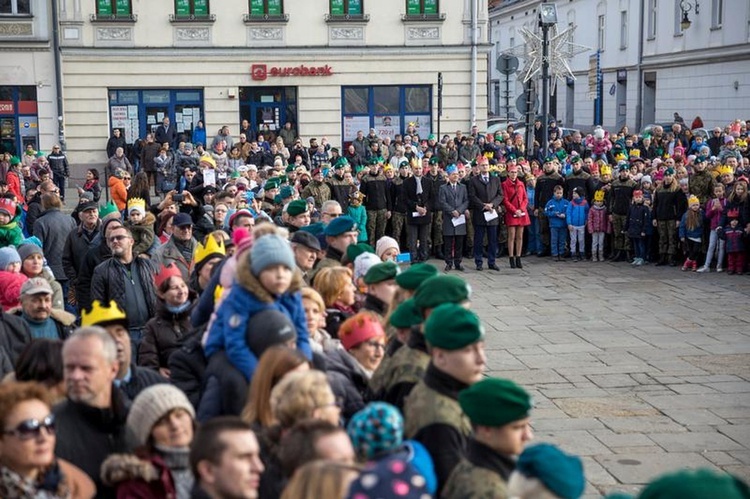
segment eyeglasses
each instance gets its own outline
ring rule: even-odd
[[[175,227],[179,230],[188,231],[193,229],[193,226],[191,225],[182,225]]]
[[[42,429],[45,429],[49,435],[55,435],[55,417],[52,413],[42,420],[32,419],[22,421],[14,430],[7,430],[3,432],[6,435],[13,435],[17,437],[21,440],[29,440],[39,438]]]
[[[373,348],[378,349],[385,351],[386,347],[385,343],[381,343],[376,341],[366,341],[368,342],[364,342],[364,344]]]
[[[324,216],[327,216],[331,218],[336,218],[340,216],[342,216],[342,214],[338,213],[323,213]]]
[[[118,242],[125,240],[129,238],[129,236],[125,235],[116,235],[118,236],[113,236],[107,239],[109,243]]]
[[[127,176],[129,177],[123,177],[123,180],[131,180],[131,177]]]

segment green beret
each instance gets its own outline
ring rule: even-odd
[[[409,164],[408,160],[404,159],[399,162],[399,168],[404,167],[408,167],[409,165]]]
[[[276,194],[274,197],[273,202],[278,205],[282,203],[282,198],[281,194]]]
[[[344,233],[357,230],[357,225],[354,219],[349,216],[345,215],[333,219],[326,227],[324,231],[325,235],[333,237],[339,236]]]
[[[35,158],[36,156],[37,158],[45,156],[45,153],[43,151],[39,151],[35,154]]]
[[[570,161],[572,163],[577,163],[582,161],[582,159],[580,155],[575,155],[574,157],[573,155]]]
[[[269,190],[278,188],[280,184],[278,177],[272,177],[267,180],[264,186],[264,190]]]
[[[506,161],[516,160],[517,158],[515,154],[513,153],[508,153],[505,157]]]
[[[287,206],[287,214],[294,217],[295,216],[308,212],[308,206],[305,200],[298,199],[290,202]]]
[[[346,252],[346,258],[349,263],[353,263],[355,259],[359,256],[364,253],[369,253],[376,254],[375,248],[366,243],[359,243],[355,244],[351,244],[347,247]]]
[[[563,499],[578,499],[583,495],[586,484],[582,460],[578,456],[566,454],[553,444],[542,443],[526,447],[519,457],[517,463],[516,470],[528,478],[537,478],[556,497]]]
[[[499,427],[526,418],[532,406],[530,395],[521,387],[512,381],[498,378],[485,378],[459,393],[458,399],[462,409],[469,418],[473,424],[494,427]]]
[[[425,322],[424,329],[424,335],[430,346],[447,350],[458,350],[484,339],[484,329],[475,313],[455,303],[445,303],[436,307]]]
[[[737,478],[727,474],[719,474],[707,469],[699,469],[694,471],[686,470],[671,473],[658,478],[653,481],[643,489],[638,497],[640,499],[699,499],[710,498],[733,499],[741,499],[750,497],[750,491],[747,485]]]
[[[431,165],[440,163],[439,162],[439,160],[437,156],[432,156],[431,158],[430,156],[429,163]]]
[[[568,156],[566,152],[566,151],[561,149],[556,152],[555,155],[559,160],[564,161]]]
[[[373,265],[367,272],[364,277],[364,284],[376,284],[385,281],[392,280],[397,276],[400,271],[400,269],[396,263],[392,261],[387,261]]]
[[[674,175],[675,173],[675,171],[672,167],[668,168],[664,171],[664,175]]]
[[[434,265],[427,263],[418,263],[411,266],[396,277],[396,282],[402,289],[409,290],[416,290],[424,280],[437,275],[439,271]]]
[[[113,213],[120,213],[117,207],[113,201],[110,201],[109,203],[99,208],[99,218],[102,219]]]
[[[279,180],[280,185],[287,184],[288,182],[288,177],[285,175],[281,175],[277,177]]]
[[[547,163],[556,161],[558,159],[557,157],[553,155],[550,155],[545,158],[544,162]]]
[[[16,156],[12,156],[10,160],[10,165],[17,165],[21,163],[21,160]]]
[[[301,228],[300,230],[310,233],[316,236],[318,236],[324,233],[325,225],[323,222],[317,222]]]
[[[697,164],[702,163],[708,161],[708,158],[704,156],[697,156],[694,162]]]
[[[374,156],[368,160],[368,164],[371,165],[379,164],[378,163],[378,157],[374,157]]]
[[[420,310],[416,307],[412,298],[409,298],[400,304],[391,314],[389,318],[390,325],[398,329],[407,329],[420,324],[424,321]]]
[[[294,164],[290,164],[286,167],[285,172],[287,173],[295,171],[295,166]]]
[[[294,188],[288,185],[284,185],[280,190],[279,194],[282,200],[293,196],[294,194]]]
[[[471,292],[471,288],[468,283],[458,277],[450,275],[437,275],[422,282],[415,293],[414,298],[416,305],[421,309],[429,309],[445,303],[459,304],[469,299]]]
[[[355,167],[355,174],[357,174],[363,171],[364,171],[365,167],[364,165],[359,165]]]

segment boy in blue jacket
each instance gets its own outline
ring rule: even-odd
[[[293,253],[289,242],[277,234],[268,234],[257,239],[248,254],[240,256],[237,268],[236,281],[226,298],[221,302],[206,341],[205,350],[207,358],[224,349],[230,362],[250,381],[259,360],[252,352],[245,339],[249,319],[258,312],[269,309],[276,309],[287,315],[295,326],[297,333],[296,348],[310,360],[312,357],[305,313],[302,303],[300,289],[304,284],[301,273],[296,267]]]
[[[585,231],[589,209],[588,203],[584,196],[582,187],[577,187],[573,189],[572,198],[568,205],[566,212],[566,219],[570,236],[570,250],[573,255],[574,261],[581,261],[585,254]]]
[[[549,220],[551,239],[551,254],[555,259],[555,261],[561,261],[565,251],[567,227],[566,218],[569,202],[563,198],[563,187],[560,185],[556,185],[553,191],[553,198],[548,201],[545,207],[545,213]]]

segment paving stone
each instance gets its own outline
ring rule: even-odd
[[[535,385],[545,383],[558,383],[571,382],[551,369],[532,369],[514,370],[500,369],[499,371],[502,373],[504,377],[511,379],[524,386]]]
[[[718,466],[728,466],[732,465],[737,466],[741,466],[743,463],[738,459],[726,452],[720,451],[710,451],[708,452],[704,452],[703,455],[714,464]]]
[[[561,418],[550,418],[552,419],[541,418],[534,410],[532,422],[532,426],[536,432],[545,431],[572,430],[584,430],[589,431],[594,430],[605,429],[604,425],[598,420],[594,418],[569,418],[565,416]]]
[[[616,479],[610,474],[592,457],[584,456],[582,460],[584,467],[584,473],[588,482],[596,486],[613,485],[617,483]],[[596,489],[598,492],[598,487]]]
[[[704,385],[719,392],[724,393],[730,394],[737,393],[746,393],[750,392],[750,381],[733,381],[731,382],[705,383]]]
[[[630,417],[608,417],[599,419],[608,428],[617,433],[643,433],[649,435],[657,432],[668,433],[683,433],[687,431],[683,426],[676,423],[669,418],[664,416],[632,416]]]
[[[642,447],[649,446],[653,446],[654,442],[647,436],[642,434],[618,434],[609,429],[596,429],[589,431],[592,435],[609,448],[628,447],[638,446]]]
[[[746,448],[750,448],[750,425],[721,425],[716,427],[720,432],[742,445]]]
[[[743,448],[740,444],[716,431],[708,433],[698,433],[694,432],[684,433],[649,433],[649,438],[669,452],[692,452],[723,451],[740,450]]]
[[[622,454],[594,456],[595,460],[608,472],[623,484],[643,484],[647,483],[657,476],[682,468],[695,469],[705,467],[716,470],[717,469],[708,459],[697,453],[665,453],[661,454],[643,453],[634,453],[632,454]]]
[[[707,409],[685,409],[683,410],[665,410],[662,412],[678,423],[687,426],[706,425],[716,425],[725,424],[725,420],[717,416]]]
[[[611,375],[592,375],[586,376],[590,381],[599,387],[604,388],[626,387],[638,385],[639,383],[630,376],[626,374],[613,374]]]
[[[548,430],[544,431],[540,431],[536,433],[536,440],[553,443],[564,449],[575,449],[575,453],[582,456],[601,455],[610,453],[609,449],[598,440],[586,431],[578,430],[560,430],[551,431]]]
[[[678,394],[698,394],[713,393],[717,393],[717,390],[711,389],[704,385],[685,383],[681,384],[671,384],[667,385],[668,388]]]

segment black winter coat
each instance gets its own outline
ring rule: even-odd
[[[221,350],[211,355],[204,374],[202,393],[197,415],[197,421],[204,422],[216,416],[229,415],[239,416],[244,408],[248,389],[248,383],[244,375],[232,365],[227,356],[225,351]]]
[[[196,331],[193,336],[187,339],[181,347],[170,356],[168,366],[170,370],[170,380],[174,385],[185,393],[193,406],[197,410],[200,403],[203,379],[207,365],[207,361],[202,347],[200,342],[202,330]]]
[[[641,238],[643,233],[648,233],[651,222],[651,209],[643,204],[631,204],[625,226],[624,230],[627,230],[627,236],[631,238]]]
[[[547,202],[554,196],[554,187],[558,185],[564,186],[564,180],[558,173],[554,172],[550,174],[545,173],[537,178],[537,181],[535,189],[535,193],[534,206],[542,212],[543,212]]]
[[[52,208],[43,212],[35,222],[34,227],[33,235],[37,237],[42,241],[44,254],[48,264],[54,275],[56,280],[62,282],[67,281],[68,278],[65,273],[62,262],[62,257],[66,241],[69,235],[76,227],[75,221],[68,215],[63,213],[58,209]]]
[[[364,204],[367,210],[376,210],[387,209],[388,205],[388,194],[386,178],[381,170],[377,175],[368,174],[363,177],[362,182],[360,186],[360,190],[365,196]]]
[[[326,360],[327,376],[333,392],[337,399],[342,401],[342,416],[346,423],[357,412],[362,409],[371,398],[368,379],[362,369],[351,355],[343,349],[337,349],[326,353]]]
[[[0,349],[5,351],[8,355],[11,362],[14,366],[20,355],[32,340],[30,330],[27,323],[21,318],[15,315],[9,314],[4,312],[0,312]]]
[[[131,364],[131,373],[130,380],[126,383],[120,384],[119,389],[127,403],[130,404],[141,391],[153,385],[169,383],[169,381],[158,373],[158,372]]]
[[[192,334],[192,326],[190,322],[190,316],[197,297],[195,291],[190,291],[188,300],[193,304],[181,313],[175,314],[168,310],[164,301],[159,298],[156,305],[156,315],[146,323],[138,354],[138,364],[149,369],[167,368],[170,356],[181,347],[182,342]]]
[[[402,187],[402,194],[405,199],[405,203],[407,208],[406,216],[408,224],[419,225],[427,225],[431,223],[432,215],[430,211],[434,204],[433,199],[437,197],[437,193],[435,189],[436,183],[424,177],[420,177],[422,193],[417,195],[417,177],[412,176],[404,181]],[[424,216],[414,217],[413,215],[417,207],[426,208],[427,212]]]
[[[684,213],[687,209],[687,200],[685,194],[678,188],[672,191],[660,188],[655,191],[653,198],[653,207],[654,219],[662,221],[666,221],[670,220],[679,221]]]
[[[111,250],[101,237],[99,243],[94,245],[87,251],[79,269],[75,285],[76,298],[79,310],[90,309],[92,301],[91,296],[91,282],[94,270],[99,264],[111,257]]]
[[[114,300],[121,309],[127,311],[126,296],[124,281],[126,277],[125,266],[113,257],[98,265],[93,272],[91,283],[91,301],[96,300],[106,304]],[[148,315],[152,318],[155,314],[156,290],[153,276],[157,273],[153,263],[149,260],[141,258],[134,258],[130,268],[138,272],[148,308]]]
[[[87,233],[80,224],[76,230],[70,232],[64,246],[62,261],[63,268],[67,277],[72,285],[75,286],[89,249],[99,244],[103,238],[100,229],[102,223],[98,222],[96,227],[91,233]]]

